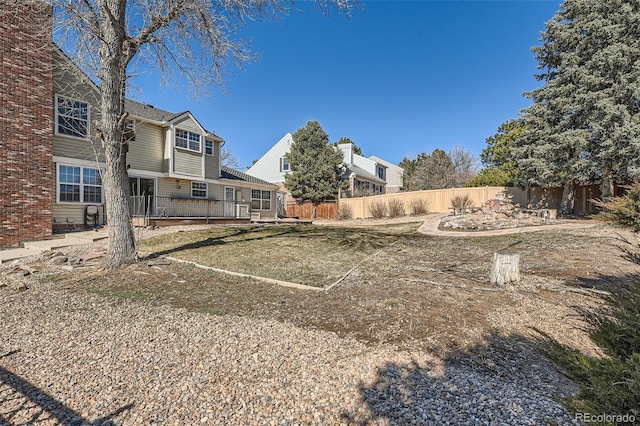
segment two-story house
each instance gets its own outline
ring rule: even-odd
[[[342,178],[350,183],[345,194],[354,195],[369,195],[382,194],[386,192],[388,172],[389,167],[387,162],[364,157],[353,152],[353,144],[341,144],[337,146],[343,154],[343,163],[344,171]],[[285,176],[290,170],[290,166],[286,156],[294,141],[291,133],[288,133],[274,145],[247,170],[247,174],[278,185],[282,191],[288,194],[288,190],[284,186]],[[392,177],[395,176],[397,166],[394,166]]]
[[[50,20],[50,11],[44,6],[40,11],[32,5],[25,8],[18,21],[0,22],[3,38],[0,44],[4,59],[0,73],[0,163],[4,164],[0,169],[0,247],[11,247],[25,240],[49,238],[54,230],[106,224],[105,201],[101,172],[105,167],[103,151],[92,125],[99,117],[99,88],[49,40],[42,40],[41,26]],[[125,106],[127,113],[127,167],[132,198],[131,213],[134,223],[147,224],[151,221],[186,220],[193,222],[204,221],[248,219],[252,213],[259,213],[261,217],[275,217],[277,186],[260,179],[220,165],[220,150],[225,140],[208,130],[188,111],[173,113],[144,104],[127,100]]]
[[[127,116],[127,167],[132,198],[131,209],[132,216],[165,223],[170,219],[248,219],[251,211],[265,217],[275,217],[275,185],[221,166],[220,150],[225,140],[208,130],[188,111],[173,113],[149,105],[127,100],[125,106]],[[91,123],[99,113],[96,109],[98,88],[89,80],[67,65],[54,68],[54,111],[53,162],[56,170],[55,199],[53,210],[54,229],[72,226],[85,221],[86,205],[103,205],[104,201],[100,169],[104,168],[103,157],[100,147],[96,147]],[[65,64],[65,56],[57,49],[53,59]],[[102,224],[106,219],[99,215],[98,219]]]
[[[387,161],[376,156],[369,156],[368,159],[374,162],[380,166],[386,166],[385,178],[386,184],[385,189],[386,193],[393,193],[400,192],[403,188],[403,181],[404,169],[394,164]],[[377,171],[381,172],[382,168]]]

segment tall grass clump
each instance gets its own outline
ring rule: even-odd
[[[409,202],[409,210],[411,215],[423,215],[429,213],[429,204],[428,200],[423,198],[413,199]]]
[[[379,219],[380,218],[384,217],[387,213],[387,205],[384,201],[378,200],[372,202],[369,206],[369,211],[373,218]]]
[[[451,203],[451,207],[458,209],[459,208],[470,208],[473,204],[473,202],[469,196],[470,195],[459,195],[452,197],[450,201]]]
[[[389,217],[393,217],[404,216],[405,214],[405,206],[403,201],[399,199],[395,198],[393,198],[388,200],[388,213]]]
[[[348,220],[353,218],[353,209],[351,205],[345,204],[340,204],[338,210],[338,219],[341,220]]]

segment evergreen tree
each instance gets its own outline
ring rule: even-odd
[[[324,200],[336,198],[340,189],[345,189],[348,183],[340,179],[343,172],[342,165],[343,159],[342,152],[329,144],[329,138],[317,121],[309,121],[305,126],[297,130],[293,135],[293,143],[289,152],[286,156],[289,162],[291,171],[285,175],[285,187],[290,191],[292,196],[299,202],[309,201],[314,204],[314,217],[315,215],[315,207]]]
[[[515,165],[511,160],[512,150],[515,141],[520,140],[526,133],[526,127],[516,120],[510,120],[500,125],[496,134],[486,139],[487,146],[482,152],[480,156],[482,164],[485,166],[476,177],[466,185],[470,187],[487,186],[514,186],[518,176],[518,170]]]
[[[522,113],[522,122],[529,130],[514,146],[512,152],[514,161],[520,173],[519,182],[526,185],[563,185],[562,213],[572,212],[575,186],[580,181],[602,181],[603,196],[611,195],[614,181],[640,177],[640,4],[635,0],[566,0],[552,20],[548,22],[542,36],[543,45],[534,48],[541,72],[537,77],[545,86],[524,94],[535,102]]]
[[[409,157],[404,157],[402,161],[397,165],[403,169],[403,187],[408,190],[411,190],[410,184],[411,178],[416,169],[420,162],[424,161],[429,155],[425,153],[420,153],[414,160]]]
[[[363,156],[364,155],[361,148],[356,145],[350,138],[346,137],[343,137],[332,145],[336,146],[336,147],[341,144],[352,144],[353,146],[353,152],[354,154]]]

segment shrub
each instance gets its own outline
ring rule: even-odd
[[[640,315],[640,274],[632,274],[626,282],[616,283],[615,288],[607,299],[607,304],[596,310],[583,311],[583,316],[593,330],[590,337],[604,352],[607,356],[603,358],[595,359],[551,341],[549,355],[564,368],[572,379],[580,385],[580,391],[576,398],[569,402],[569,408],[576,412],[588,412],[598,415],[614,413],[640,415],[638,403],[640,399],[640,330],[638,326]],[[634,184],[625,197],[615,197],[600,205],[607,210],[601,217],[608,222],[631,229],[636,232],[640,231],[640,185]],[[625,256],[632,262],[640,264],[640,256]],[[619,247],[628,255],[629,250]]]
[[[576,412],[589,412],[595,415],[613,413],[632,413],[639,416],[638,401],[640,401],[640,334],[638,330],[638,318],[640,314],[640,276],[634,276],[632,285],[621,285],[608,300],[608,306],[597,311],[584,312],[585,318],[595,329],[591,337],[604,351],[608,357],[598,359],[589,357],[575,350],[564,347],[555,342],[551,344],[550,357],[563,367],[571,378],[581,387],[576,398],[568,402],[569,408]]]
[[[454,196],[451,200],[451,207],[456,208],[467,208],[472,207],[473,203],[469,195],[457,195],[459,196]]]
[[[386,203],[380,200],[376,200],[378,201],[373,201],[369,206],[369,211],[373,218],[377,218],[375,219],[381,218],[385,216],[387,212],[387,207]]]
[[[345,204],[340,204],[338,210],[338,219],[341,220],[345,220],[352,219],[353,217],[353,209],[351,205]]]
[[[603,202],[596,202],[596,204],[605,210],[598,217],[602,220],[614,225],[629,228],[634,232],[640,232],[640,183],[635,183],[633,186],[629,187],[626,195],[622,197],[613,197],[605,199]]]
[[[414,199],[409,202],[409,206],[410,214],[415,215],[421,215],[429,213],[429,202],[425,199],[421,198],[419,199]]]
[[[399,199],[395,198],[393,198],[388,200],[388,211],[389,217],[393,217],[404,216],[405,214],[405,206],[403,201]]]

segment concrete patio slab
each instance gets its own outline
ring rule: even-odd
[[[39,254],[46,251],[76,245],[80,245],[85,244],[103,239],[108,238],[108,234],[106,229],[94,231],[84,231],[65,234],[64,237],[47,240],[24,242],[22,248],[9,249],[5,250],[0,250],[0,264],[7,263],[14,260]]]

